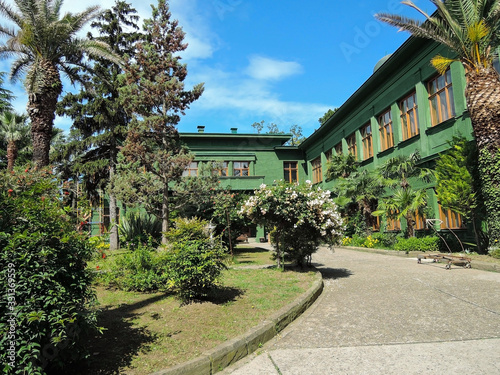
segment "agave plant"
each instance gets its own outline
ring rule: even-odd
[[[123,218],[122,218],[118,227],[121,242],[126,243],[135,247],[140,243],[148,243],[151,239],[157,243],[161,240],[161,234],[162,222],[155,217],[150,215],[133,212],[128,214]]]

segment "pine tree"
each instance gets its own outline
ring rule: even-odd
[[[96,197],[97,191],[109,187],[109,182],[114,176],[119,148],[123,143],[126,137],[128,125],[131,119],[121,105],[119,89],[123,82],[123,71],[121,67],[107,60],[98,59],[94,67],[93,75],[85,75],[86,88],[76,94],[69,93],[63,99],[58,109],[58,114],[65,114],[73,119],[74,140],[67,145],[65,159],[70,151],[75,157],[72,171],[82,175],[86,189],[90,196]],[[90,41],[95,39],[108,45],[116,55],[123,57],[133,53],[135,44],[141,37],[137,23],[139,19],[136,10],[124,1],[117,0],[112,8],[106,11],[91,25],[97,32],[99,36],[95,37],[92,33],[87,34]],[[111,228],[110,226],[110,248],[115,249],[119,248],[117,226],[118,220],[116,198],[112,190],[108,189]]]
[[[186,49],[187,44],[183,43],[184,33],[176,20],[172,20],[167,1],[159,0],[158,7],[152,6],[152,18],[145,20],[143,28],[147,38],[144,42],[138,43],[133,61],[126,68],[126,84],[120,91],[124,108],[133,118],[123,150],[124,163],[119,176],[115,179],[117,186],[115,191],[120,192],[120,198],[128,198],[139,202],[162,220],[162,233],[167,232],[169,225],[169,183],[180,179],[185,168],[192,159],[186,149],[182,146],[176,126],[191,104],[200,97],[203,91],[203,84],[198,84],[191,90],[185,90],[184,81],[187,75],[187,66],[181,63],[179,53]],[[136,182],[133,194],[125,187],[131,183]],[[147,185],[139,181],[149,181]],[[162,240],[166,241],[164,234]]]

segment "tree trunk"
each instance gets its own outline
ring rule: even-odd
[[[407,224],[407,234],[409,238],[414,237],[414,226],[413,219],[414,215],[409,215],[405,217]]]
[[[500,78],[494,68],[480,70],[479,72],[471,71],[466,72],[467,84],[465,92],[468,107],[479,151],[479,173],[481,181],[481,189],[487,211],[488,235],[490,243],[497,243],[500,239],[500,120]]]
[[[164,179],[163,193],[162,208],[162,244],[166,244],[167,242],[166,233],[169,229],[169,194],[168,179]]]
[[[117,250],[119,247],[118,223],[117,205],[116,198],[113,192],[109,188],[109,199],[110,221],[111,225],[110,230],[110,250]],[[109,180],[113,181],[114,174],[115,170],[115,165],[112,160],[109,171]]]
[[[33,92],[28,89],[28,100],[27,111],[31,121],[31,126],[33,153],[33,162],[40,167],[49,165],[49,155],[50,145],[57,101],[62,89],[62,84],[60,78],[59,72],[53,63],[49,61],[42,60],[37,68],[44,72],[44,80],[45,84],[38,88],[37,92]]]
[[[17,148],[15,141],[12,140],[8,142],[7,149],[7,158],[8,162],[7,169],[8,171],[12,171],[14,167],[15,161],[17,157],[18,153]]]

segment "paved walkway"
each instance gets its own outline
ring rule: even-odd
[[[250,375],[407,374],[500,374],[500,274],[452,266],[452,270],[445,270],[444,263],[432,263],[424,261],[419,265],[415,259],[404,258],[339,249],[334,253],[323,247],[313,258],[313,263],[323,274],[325,289],[315,304],[278,336],[269,342],[257,353],[224,370],[219,374]]]

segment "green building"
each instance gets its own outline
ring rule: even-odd
[[[238,134],[235,128],[229,133],[210,133],[200,126],[197,133],[182,133],[181,137],[195,156],[195,160],[187,174],[195,174],[200,163],[216,160],[225,164],[222,181],[235,190],[254,190],[262,183],[269,184],[278,179],[302,182],[310,180],[326,189],[333,187],[336,181],[324,181],[328,158],[336,153],[353,154],[360,163],[362,168],[372,169],[381,165],[387,160],[398,155],[407,155],[419,150],[422,165],[429,165],[441,153],[449,148],[449,141],[455,136],[461,135],[473,140],[473,132],[464,97],[465,77],[462,65],[457,62],[443,75],[439,75],[430,63],[431,58],[439,54],[446,56],[451,55],[446,48],[428,40],[411,37],[396,52],[384,58],[377,64],[371,77],[318,129],[297,147],[284,145],[291,136],[279,134]],[[429,185],[429,203],[436,219],[442,219],[440,230],[453,229],[465,235],[467,231],[459,215],[441,209],[431,185]],[[382,227],[388,230],[399,230],[404,223],[391,222]],[[417,217],[416,230],[424,229],[425,222]]]

